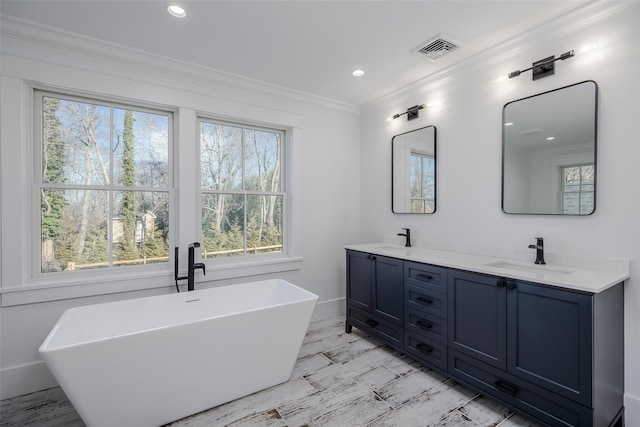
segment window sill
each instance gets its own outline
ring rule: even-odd
[[[29,281],[22,286],[0,288],[1,306],[5,307],[95,296],[154,289],[175,286],[173,271],[169,268],[158,269],[130,272],[102,272],[81,277],[73,277],[67,276],[63,278],[36,280]],[[303,257],[284,257],[268,258],[248,261],[246,260],[220,263],[216,265],[216,260],[207,260],[207,276],[203,277],[198,271],[197,282],[208,282],[220,280],[286,272],[301,269]]]

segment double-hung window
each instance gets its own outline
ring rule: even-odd
[[[285,131],[216,121],[200,117],[199,123],[202,254],[203,258],[254,256],[261,254],[286,253],[285,224],[287,211],[284,172]]]
[[[38,260],[32,269],[35,275],[51,274],[55,272],[107,268],[130,268],[134,265],[167,262],[169,253],[169,233],[172,193],[172,172],[171,155],[173,116],[171,112],[59,94],[35,91],[35,135],[34,203],[40,206],[38,218],[33,219],[37,226],[34,260]]]

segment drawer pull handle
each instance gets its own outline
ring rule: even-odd
[[[433,348],[425,344],[421,343],[420,343],[416,345],[416,348],[424,353],[429,354],[433,352]]]
[[[421,281],[428,282],[432,280],[433,280],[433,276],[421,273],[419,273],[416,275],[416,279]]]
[[[500,380],[496,380],[494,384],[498,389],[511,395],[514,396],[519,392],[519,389],[515,386],[504,382]]]
[[[366,322],[369,326],[374,327],[378,325],[380,323],[372,319],[368,319],[367,321],[366,319]]]
[[[430,323],[423,320],[419,320],[414,323],[417,325],[417,326],[423,329],[428,330],[432,329],[433,325],[433,324]]]
[[[433,300],[431,299],[426,298],[422,297],[417,297],[416,300],[419,304],[428,306],[429,305],[433,304]]]

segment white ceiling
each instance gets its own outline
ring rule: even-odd
[[[354,105],[362,105],[481,52],[565,13],[585,5],[586,1],[453,1],[315,1],[309,0],[287,1],[175,1],[187,10],[187,17],[180,20],[169,15],[165,9],[172,2],[155,0],[137,1],[98,0],[68,1],[0,0],[0,13],[37,22],[109,42],[208,67]],[[441,32],[463,46],[435,62],[411,51]],[[366,70],[365,77],[356,78],[350,75],[355,68]]]

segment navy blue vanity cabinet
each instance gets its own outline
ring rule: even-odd
[[[430,366],[435,367],[443,371],[447,371],[447,314],[448,310],[447,295],[447,272],[445,268],[408,261],[404,261],[404,293],[405,315],[404,327],[405,331],[404,342],[404,351],[418,360]]]
[[[448,278],[449,318],[448,328],[449,372],[452,376],[493,396],[548,425],[569,426],[608,426],[620,413],[623,401],[623,300],[622,283],[597,294],[558,288],[536,283],[450,269]]]
[[[403,260],[355,251],[347,250],[347,314],[346,331],[350,332],[353,325],[376,336],[395,348],[402,349],[403,337],[402,323],[403,319]]]

